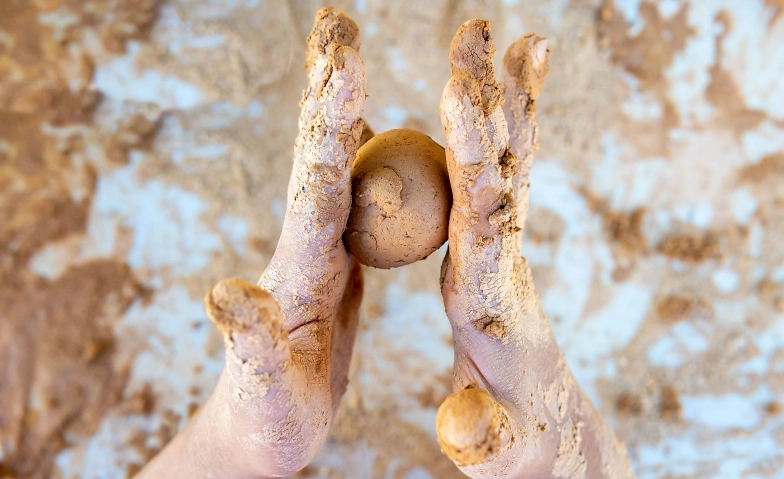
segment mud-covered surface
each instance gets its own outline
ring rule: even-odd
[[[656,2],[600,0],[385,2],[334,2],[359,24],[369,83],[365,118],[375,131],[413,127],[444,143],[437,109],[441,92],[449,76],[448,44],[460,23],[475,16],[490,20],[499,53],[517,37],[532,31],[549,39],[550,74],[538,103],[540,147],[531,174],[530,209],[523,248],[556,335],[575,377],[625,442],[638,478],[778,477],[784,469],[784,187],[784,51],[784,5],[775,0],[718,2],[674,0]],[[269,260],[280,233],[304,76],[305,40],[320,2],[169,0],[0,0],[0,323],[0,477],[127,477],[153,456],[204,402],[222,367],[224,344],[202,309],[201,297],[219,279],[236,276],[255,282]],[[449,478],[462,476],[438,449],[434,411],[451,390],[451,337],[437,285],[442,251],[422,262],[391,271],[367,270],[364,301],[350,385],[327,444],[300,477]]]

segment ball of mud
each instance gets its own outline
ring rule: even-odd
[[[440,247],[447,239],[449,216],[452,200],[444,149],[427,135],[410,129],[395,129],[376,135],[360,148],[352,169],[352,207],[343,238],[347,248],[361,264],[386,269],[405,265],[425,258]]]

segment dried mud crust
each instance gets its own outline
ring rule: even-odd
[[[317,26],[312,30],[307,39],[306,59],[304,67],[306,71],[310,70],[319,55],[326,55],[328,45],[335,44],[348,46],[358,52],[360,44],[360,34],[359,29],[355,22],[343,12],[331,7],[326,7],[319,10],[313,25]]]

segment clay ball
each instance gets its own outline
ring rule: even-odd
[[[436,427],[439,445],[444,453],[460,465],[474,465],[484,462],[500,450],[502,443],[502,435],[505,422],[501,415],[500,408],[487,391],[474,388],[460,390],[450,395],[437,410]]]
[[[425,258],[440,247],[447,240],[449,216],[452,199],[444,148],[423,133],[408,129],[395,129],[376,135],[359,149],[352,170],[352,206],[343,238],[347,248],[361,264],[386,269],[406,265]]]

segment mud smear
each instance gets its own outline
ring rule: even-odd
[[[29,269],[30,259],[44,247],[56,241],[84,235],[97,177],[94,165],[81,160],[84,147],[83,130],[89,126],[100,97],[90,87],[94,67],[87,54],[69,43],[78,27],[93,23],[100,10],[89,13],[88,2],[72,2],[83,14],[73,28],[57,31],[39,24],[40,13],[66,7],[69,2],[37,2],[38,10],[28,2],[12,1],[0,5],[0,29],[13,40],[0,47],[0,147],[0,308],[3,312],[0,327],[0,451],[0,473],[5,477],[43,478],[55,475],[54,458],[68,443],[70,436],[93,434],[105,413],[120,400],[128,374],[128,368],[114,363],[115,340],[112,325],[134,301],[149,298],[150,292],[138,283],[126,264],[109,259],[88,261],[65,270],[61,275],[45,279]],[[129,25],[142,20],[119,11],[124,39]]]
[[[732,75],[722,66],[721,61],[723,57],[723,41],[732,30],[732,20],[730,16],[723,12],[716,16],[715,22],[723,27],[723,33],[717,36],[715,40],[716,56],[716,61],[709,71],[711,80],[705,91],[707,100],[712,103],[718,111],[720,124],[734,133],[738,137],[746,130],[754,128],[766,118],[766,113],[747,108],[746,103]]]
[[[689,5],[685,3],[674,16],[668,19],[662,18],[655,3],[651,2],[643,2],[638,9],[644,25],[640,33],[634,36],[629,35],[630,26],[616,9],[613,0],[604,0],[598,14],[597,31],[600,46],[610,50],[612,61],[639,80],[643,89],[653,93],[662,106],[661,118],[644,126],[633,124],[624,129],[624,136],[635,139],[641,151],[652,156],[667,154],[668,131],[681,123],[675,108],[666,96],[668,82],[663,74],[671,64],[676,54],[685,48],[688,39],[694,32],[687,24]]]

